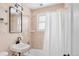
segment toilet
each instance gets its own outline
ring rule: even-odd
[[[2,52],[0,52],[0,56],[8,56],[8,52],[4,51]]]

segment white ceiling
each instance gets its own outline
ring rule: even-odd
[[[28,3],[24,4],[24,5],[31,9],[35,9],[45,7],[49,5],[54,5],[56,3]],[[39,4],[44,4],[42,6]]]

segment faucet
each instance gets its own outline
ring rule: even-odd
[[[17,44],[19,44],[22,39],[20,38],[22,37],[17,37],[16,45]]]

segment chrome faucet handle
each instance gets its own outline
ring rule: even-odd
[[[20,42],[21,39],[22,41],[21,37],[17,37],[16,45],[17,44],[21,43]]]

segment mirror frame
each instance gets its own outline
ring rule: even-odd
[[[10,6],[9,9],[9,33],[22,33],[22,11],[21,14],[21,31],[19,32],[15,32],[17,31],[13,32],[11,30],[11,8],[15,8]]]

